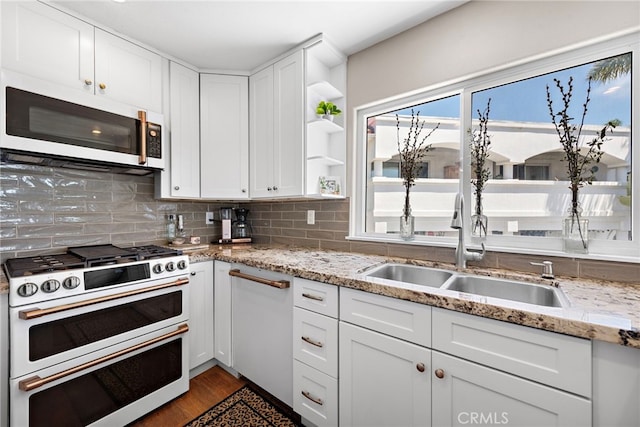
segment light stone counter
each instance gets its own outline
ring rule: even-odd
[[[429,267],[456,270],[452,264],[410,260],[390,257],[286,247],[272,247],[245,245],[225,246],[221,245],[199,246],[191,251],[186,245],[182,249],[189,255],[192,262],[215,260],[238,263],[308,279],[361,290],[378,294],[537,328],[580,337],[605,341],[640,349],[640,285],[559,278],[548,280],[529,274],[521,274],[505,270],[481,269],[468,268],[462,272],[467,273],[512,279],[557,286],[564,291],[571,304],[569,308],[551,308],[462,293],[455,291],[411,285],[393,286],[362,275],[364,271],[387,262],[407,263]],[[3,271],[0,271],[0,294],[8,293],[8,283]]]
[[[467,268],[464,273],[506,278],[555,286],[563,290],[572,305],[568,308],[544,307],[463,293],[449,290],[412,285],[394,286],[363,277],[362,273],[368,269],[387,262],[398,262],[454,270],[454,264],[419,261],[379,256],[316,250],[303,248],[247,246],[225,246],[211,245],[209,249],[196,251],[189,254],[192,261],[220,260],[280,272],[297,277],[318,281],[467,313],[574,336],[605,341],[640,349],[640,285],[582,280],[572,280],[568,278],[543,279],[539,276],[502,270]]]

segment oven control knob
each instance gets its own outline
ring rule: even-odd
[[[41,287],[42,291],[46,293],[50,293],[54,292],[59,289],[60,285],[60,281],[53,279],[49,279],[42,283]]]
[[[62,286],[66,289],[73,289],[77,288],[80,284],[80,280],[78,277],[74,276],[70,276],[63,280]]]
[[[176,268],[176,266],[174,262],[168,262],[165,267],[167,272],[173,272]]]
[[[20,285],[17,290],[18,295],[22,297],[28,297],[34,295],[38,290],[38,286],[34,283],[27,283]]]
[[[180,260],[177,264],[178,269],[180,270],[184,270],[188,268],[188,265],[186,261],[184,260]]]
[[[153,271],[155,274],[159,274],[163,272],[164,270],[164,268],[162,264],[155,264],[153,267]]]

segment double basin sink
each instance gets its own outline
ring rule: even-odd
[[[470,275],[432,268],[405,264],[390,263],[375,267],[364,273],[365,278],[376,278],[378,282],[392,282],[391,284],[403,283],[431,288],[437,288],[511,301],[547,307],[556,307],[561,308],[569,306],[568,299],[560,289],[552,286],[481,276]]]

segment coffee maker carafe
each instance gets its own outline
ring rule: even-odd
[[[233,239],[242,239],[242,242],[251,242],[251,225],[247,221],[247,217],[249,210],[245,208],[235,208],[236,216],[236,221],[233,223],[232,232]]]

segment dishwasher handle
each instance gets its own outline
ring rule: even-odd
[[[286,280],[271,280],[243,273],[238,269],[231,269],[228,274],[231,276],[237,277],[256,282],[262,284],[281,289],[286,289],[290,287],[290,282]]]

